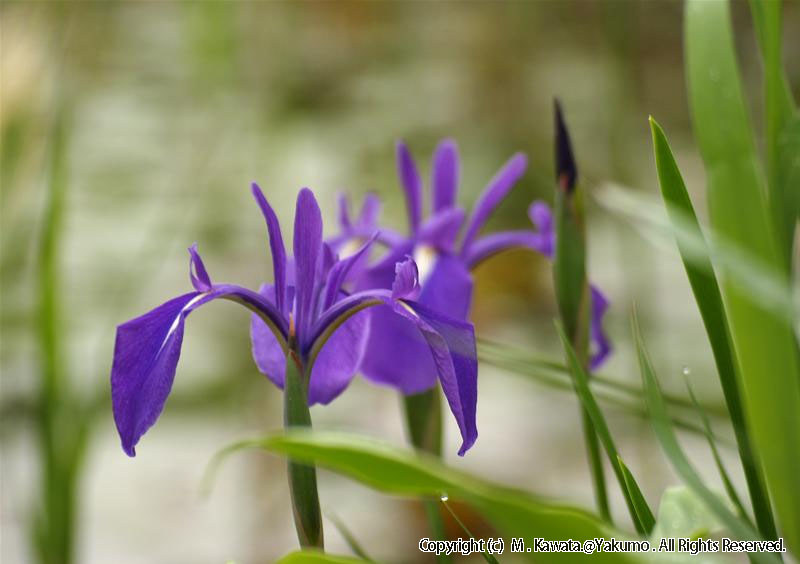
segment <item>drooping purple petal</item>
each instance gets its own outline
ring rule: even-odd
[[[466,266],[461,259],[453,255],[440,255],[429,275],[423,282],[422,289],[418,301],[434,311],[453,319],[461,321],[467,321],[471,305],[473,286],[473,279]]]
[[[593,349],[590,361],[590,369],[595,370],[603,364],[611,352],[611,347],[610,342],[603,328],[603,318],[609,306],[609,302],[600,290],[593,285],[590,285],[591,296],[592,300],[592,316],[590,328],[590,334],[593,345]]]
[[[430,245],[439,251],[447,253],[451,252],[464,221],[465,217],[465,213],[461,208],[455,207],[449,207],[442,211],[435,214],[422,224],[417,237],[419,242]]]
[[[294,234],[294,247],[296,298],[296,327],[298,338],[302,344],[312,321],[318,260],[322,245],[322,221],[320,209],[312,192],[307,188],[302,188],[298,194],[295,219]]]
[[[456,200],[459,177],[459,161],[457,145],[452,139],[444,139],[436,148],[433,159],[432,183],[433,199],[433,213],[440,212],[453,206]]]
[[[193,310],[214,299],[224,298],[241,303],[270,322],[276,332],[284,339],[286,334],[286,322],[273,304],[255,292],[233,285],[215,285],[210,292],[192,292],[170,300],[148,313],[120,325],[117,330],[111,374],[111,386],[114,417],[125,452],[130,456],[135,456],[135,445],[148,428],[154,424],[162,410],[172,386],[180,353],[183,336],[185,319]]]
[[[463,455],[472,445],[477,437],[475,413],[477,397],[477,359],[473,326],[469,323],[446,318],[422,304],[408,300],[396,301],[388,290],[371,290],[353,294],[337,302],[317,320],[313,330],[314,340],[321,339],[320,344],[312,342],[312,350],[319,347],[320,355],[332,343],[333,337],[341,329],[340,324],[350,322],[366,308],[371,308],[371,324],[385,315],[397,322],[404,332],[398,340],[394,334],[390,340],[379,338],[375,341],[375,328],[370,326],[370,337],[361,366],[363,373],[375,381],[393,386],[406,394],[417,393],[434,386],[437,376],[461,431],[463,442],[458,455]],[[368,360],[381,357],[393,359],[393,373],[382,372],[374,377],[367,372]],[[424,380],[432,375],[432,381]]]
[[[421,220],[422,210],[422,184],[420,176],[410,152],[404,142],[398,141],[396,148],[396,152],[398,172],[402,186],[405,192],[411,231],[412,234],[416,233]]]
[[[212,287],[212,283],[202,260],[197,250],[197,243],[193,243],[189,248],[190,258],[190,270],[189,268],[191,282],[196,291],[201,292],[209,291]]]
[[[532,249],[544,254],[548,247],[548,240],[540,234],[529,230],[520,230],[501,232],[483,236],[478,239],[471,245],[470,250],[464,260],[471,270],[484,261],[504,251],[519,248]]]
[[[477,376],[478,368],[474,329],[472,324],[447,318],[419,303],[403,301],[413,310],[413,314],[399,305],[395,305],[395,311],[413,323],[422,334],[429,347],[445,397],[455,418],[462,436],[462,444],[458,452],[459,456],[463,456],[476,440],[478,435],[476,423],[477,391]]]
[[[462,244],[462,255],[468,254],[470,246],[493,210],[506,196],[515,183],[525,172],[527,165],[527,157],[520,152],[511,157],[489,183],[481,195],[473,208],[464,240]]]
[[[286,291],[287,284],[286,277],[286,253],[284,244],[278,219],[274,211],[267,201],[260,188],[256,183],[252,183],[251,190],[265,218],[268,230],[270,247],[273,264],[273,272],[276,290],[276,305],[278,309],[284,316],[288,316],[289,310],[287,306]]]

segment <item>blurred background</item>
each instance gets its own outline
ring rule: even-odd
[[[691,137],[682,63],[682,5],[678,2],[577,1],[436,3],[422,2],[5,2],[0,3],[1,258],[0,559],[3,563],[70,562],[100,563],[269,562],[295,547],[283,460],[257,451],[237,454],[221,469],[210,494],[201,493],[202,475],[212,455],[228,443],[282,427],[281,396],[251,362],[247,311],[215,302],[191,316],[173,392],[160,422],[144,437],[133,460],[123,454],[111,415],[108,380],[116,326],[189,289],[186,247],[197,241],[213,279],[255,287],[272,276],[263,220],[249,193],[249,182],[258,180],[289,233],[297,189],[313,187],[332,235],[336,192],[348,191],[356,202],[370,189],[383,198],[383,224],[405,230],[405,208],[395,175],[394,141],[405,138],[427,178],[432,150],[441,137],[456,139],[462,156],[459,202],[468,208],[501,164],[517,150],[529,154],[530,169],[485,229],[528,228],[526,208],[533,199],[552,199],[552,99],[557,95],[563,102],[589,204],[590,277],[612,300],[606,323],[616,351],[602,372],[613,379],[638,383],[627,318],[636,301],[657,369],[668,390],[684,395],[680,373],[686,367],[702,400],[713,408],[722,401],[707,341],[676,251],[652,245],[627,223],[590,198],[609,182],[657,195],[647,116],[653,114],[665,128],[699,209],[703,209],[703,171]],[[576,401],[572,395],[483,362],[480,373],[477,444],[462,460],[455,455],[459,443],[454,421],[447,422],[446,460],[453,466],[546,496],[592,507],[592,496]],[[552,360],[563,357],[551,322],[556,312],[548,261],[529,252],[515,251],[496,258],[478,269],[474,316],[478,335]],[[428,562],[415,548],[428,529],[418,502],[384,496],[327,472],[320,473],[322,510],[345,521],[372,557],[393,562]],[[332,405],[312,409],[315,426],[367,434],[404,444],[402,414],[396,393],[358,378]],[[665,487],[677,483],[643,419],[609,405],[606,411],[622,452],[654,507]],[[760,64],[746,2],[733,2],[740,60],[756,126],[761,124]],[[683,440],[709,482],[720,484],[703,438],[688,433]],[[800,8],[785,2],[785,54],[800,53]],[[330,551],[348,553],[343,537],[327,522],[326,539]],[[622,499],[612,485],[615,517],[630,530]],[[464,508],[456,505],[478,537],[492,534]],[[800,85],[800,59],[785,57],[794,90]],[[738,485],[743,483],[734,449],[722,451]],[[725,421],[714,420],[716,431],[731,436]]]

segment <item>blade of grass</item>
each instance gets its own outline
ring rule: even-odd
[[[363,560],[349,557],[327,554],[317,550],[306,549],[304,550],[296,551],[286,555],[279,559],[275,564],[357,564],[363,562]]]
[[[655,518],[647,503],[641,490],[632,474],[625,464],[621,457],[617,456],[618,463],[623,475],[626,489],[628,495],[631,499],[640,522],[646,534],[650,535],[655,525]]]
[[[758,468],[747,428],[737,381],[736,355],[731,343],[729,327],[723,304],[722,297],[710,259],[690,260],[687,248],[678,240],[678,245],[684,266],[710,342],[720,382],[729,412],[758,528],[762,535],[771,539],[777,537],[769,496]],[[656,164],[662,195],[671,218],[676,222],[682,222],[696,240],[703,242],[704,238],[681,174],[663,131],[656,121],[650,118]]]
[[[666,407],[650,360],[644,345],[635,311],[632,316],[632,329],[642,378],[654,430],[663,450],[676,472],[686,484],[705,504],[708,508],[728,529],[733,535],[743,540],[751,540],[760,538],[760,534],[730,511],[717,495],[707,488],[692,466],[679,444],[668,418]],[[760,553],[753,553],[751,558],[760,564],[776,563],[780,560],[772,554]]]
[[[752,526],[752,523],[739,497],[727,471],[723,463],[715,442],[713,438],[712,429],[709,419],[697,401],[688,377],[684,373],[684,378],[687,389],[705,429],[707,441],[724,486],[729,498],[736,508],[740,518],[746,521]]]
[[[687,0],[685,16],[689,96],[695,135],[706,167],[711,224],[726,239],[777,272],[783,272],[783,259],[778,238],[767,203],[736,62],[728,2],[722,1]],[[722,290],[737,359],[748,427],[788,546],[793,550],[800,550],[800,490],[797,486],[797,472],[800,467],[800,373],[797,342],[792,322],[762,306],[726,268],[721,268]]]
[[[442,495],[441,502],[451,516],[466,534],[467,534],[468,538],[475,540],[474,536],[449,505],[446,498]],[[490,564],[499,564],[497,560],[493,555],[486,551],[482,552],[483,559]]]
[[[556,329],[566,353],[570,365],[575,390],[585,410],[591,418],[595,430],[599,439],[605,450],[617,479],[633,523],[638,533],[643,535],[649,533],[646,522],[641,519],[629,491],[623,471],[619,462],[620,458],[609,429],[602,413],[589,387],[589,377],[577,357],[560,323],[556,322]],[[646,511],[652,520],[652,513],[647,507]]]
[[[352,552],[364,561],[372,563],[377,562],[370,557],[357,540],[354,535],[340,518],[334,514],[327,514],[328,519],[332,522]]]

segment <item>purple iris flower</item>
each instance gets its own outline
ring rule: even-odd
[[[387,254],[374,265],[359,272],[357,287],[387,288],[392,284],[394,262],[405,256],[413,256],[422,269],[418,302],[453,318],[467,321],[470,312],[473,288],[472,268],[496,254],[514,248],[532,249],[552,258],[554,247],[554,228],[549,208],[543,202],[535,202],[530,209],[530,216],[537,230],[519,230],[480,235],[481,229],[493,211],[507,195],[526,169],[528,159],[521,153],[514,154],[488,183],[469,215],[456,203],[459,177],[459,158],[456,144],[451,140],[443,140],[434,151],[431,181],[432,192],[431,215],[423,219],[423,182],[409,150],[403,142],[398,142],[396,151],[399,178],[406,197],[410,231],[408,237],[382,228],[382,241],[388,248]],[[432,387],[436,380],[435,366],[413,326],[392,313],[389,308],[378,307],[370,311],[371,327],[366,353],[361,366],[362,372],[371,380],[396,387],[407,395],[421,392]],[[377,204],[370,195],[356,222],[351,222],[345,199],[341,204],[340,220],[341,234],[333,243],[340,246],[351,238],[358,239],[376,228]],[[611,350],[602,329],[602,319],[609,302],[592,286],[593,307],[592,336],[595,350],[590,363],[593,369],[601,365]],[[403,362],[397,362],[399,349],[403,351]]]
[[[321,213],[312,192],[305,187],[298,194],[294,228],[294,261],[287,258],[277,217],[257,185],[253,184],[252,192],[266,220],[273,263],[274,284],[264,286],[257,292],[235,285],[213,283],[194,245],[190,249],[190,278],[195,290],[168,301],[147,314],[118,326],[111,377],[113,411],[123,448],[128,455],[135,456],[135,444],[160,415],[172,385],[180,353],[186,316],[202,305],[220,297],[242,304],[253,312],[251,327],[253,355],[258,367],[278,388],[283,388],[287,358],[297,362],[307,376],[309,404],[328,403],[346,388],[362,361],[369,333],[368,318],[357,313],[377,304],[415,329],[426,346],[424,352],[433,362],[435,371],[461,432],[463,441],[459,454],[463,454],[477,439],[475,420],[477,385],[477,366],[474,331],[471,323],[451,319],[427,305],[408,299],[418,293],[418,276],[416,263],[404,256],[393,265],[392,281],[388,288],[362,288],[351,294],[343,289],[352,268],[366,253],[375,236],[371,236],[358,252],[340,261],[332,246],[323,242]]]

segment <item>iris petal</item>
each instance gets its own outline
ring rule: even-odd
[[[232,285],[216,285],[208,292],[192,292],[170,300],[146,314],[122,324],[117,329],[114,354],[111,373],[111,386],[114,417],[124,450],[130,456],[135,456],[135,445],[143,434],[155,423],[161,412],[171,389],[180,355],[186,317],[194,310],[204,304],[217,298],[226,298],[240,303],[260,315],[272,325],[273,332],[285,340],[286,323],[274,306],[256,292]]]
[[[317,275],[317,267],[322,244],[322,222],[320,210],[312,192],[307,188],[302,188],[299,193],[297,200],[294,231],[294,242],[296,309],[296,326],[298,338],[302,344],[312,321]]]
[[[469,247],[492,212],[506,196],[513,186],[526,170],[527,164],[527,158],[522,153],[517,153],[509,159],[496,175],[492,178],[474,206],[468,225],[467,231],[462,246],[462,252],[465,256],[469,252]]]
[[[401,141],[397,143],[396,152],[398,172],[406,197],[411,230],[412,234],[416,233],[421,220],[422,208],[421,191],[422,193],[422,182],[413,159],[405,143]]]
[[[453,140],[445,139],[439,143],[435,151],[433,159],[432,185],[433,197],[433,213],[440,212],[453,206],[456,200],[459,176],[459,159],[457,146]]]
[[[275,303],[284,316],[288,316],[289,311],[287,306],[286,291],[286,253],[284,244],[278,219],[274,211],[267,201],[258,185],[254,182],[251,187],[252,192],[265,218],[268,228],[270,249],[273,262],[273,272],[275,283],[277,290]]]
[[[442,252],[451,252],[464,221],[465,217],[465,213],[461,208],[451,207],[434,215],[424,222],[419,231],[418,238],[419,242],[429,245]]]

